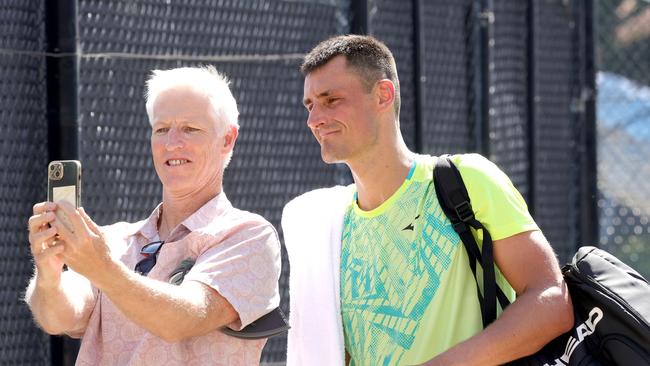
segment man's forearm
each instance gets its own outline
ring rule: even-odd
[[[235,321],[238,315],[228,302],[213,289],[199,282],[189,281],[178,286],[148,278],[137,274],[111,255],[108,245],[99,227],[82,211],[76,211],[69,205],[61,202],[60,209],[65,211],[73,223],[76,231],[72,232],[59,222],[53,222],[67,249],[61,254],[62,260],[76,272],[83,275],[133,323],[167,341],[172,341],[205,334],[219,327]]]
[[[76,281],[63,274],[59,280],[51,282],[47,282],[39,279],[38,272],[33,276],[26,290],[25,297],[25,301],[29,306],[36,321],[48,334],[60,334],[70,332],[77,330],[84,325],[83,323],[86,317],[84,311],[86,305],[85,301],[92,301],[92,291],[89,284],[84,284],[80,281]]]
[[[437,365],[499,365],[531,354],[537,351],[554,338],[567,331],[573,324],[573,315],[566,289],[562,290],[556,286],[542,291],[527,291],[505,310],[502,315],[482,332],[457,345],[425,364],[430,366]]]
[[[213,298],[208,299],[207,291],[215,291],[204,285],[194,281],[178,286],[138,275],[119,262],[113,262],[103,276],[97,278],[94,283],[126,317],[143,328],[167,341],[176,341],[190,337],[204,334],[215,329],[220,326],[226,325],[237,319],[237,314],[225,300],[215,303]]]

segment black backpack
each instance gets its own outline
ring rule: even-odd
[[[650,285],[644,277],[612,255],[596,247],[581,247],[570,262],[563,267],[562,271],[573,301],[575,324],[570,331],[556,338],[535,354],[509,363],[509,365],[570,366],[623,365],[650,365]],[[495,278],[492,241],[488,231],[476,220],[467,191],[460,174],[448,156],[438,157],[434,171],[434,182],[438,198],[443,210],[461,239],[468,253],[469,263],[475,277],[484,328],[496,319],[497,301],[504,310],[510,302],[496,283]],[[479,248],[471,232],[470,227],[483,232],[483,246]],[[483,268],[483,292],[480,291],[476,271],[476,262]]]

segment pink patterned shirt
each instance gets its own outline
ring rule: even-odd
[[[196,262],[183,281],[198,281],[213,288],[229,301],[239,315],[239,320],[228,326],[237,331],[279,305],[278,279],[280,274],[280,246],[275,229],[262,217],[233,207],[223,192],[203,206],[172,231],[168,241],[161,248],[156,264],[147,277],[167,282],[172,271],[185,259],[193,258]],[[82,335],[82,341],[76,365],[259,365],[262,348],[267,340],[244,340],[228,336],[217,330],[204,335],[173,343],[167,342],[143,329],[124,316],[107,296],[95,289],[96,301],[88,306],[87,311],[92,312],[87,327],[76,336]],[[130,268],[134,268],[137,262],[143,258],[139,250],[149,242],[158,240],[157,224],[160,204],[148,219],[135,223],[117,223],[103,228],[113,256],[118,258]]]

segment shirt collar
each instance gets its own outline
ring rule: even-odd
[[[211,199],[181,223],[185,227],[192,232],[207,226],[212,222],[214,218],[226,212],[232,206],[225,193],[224,191]],[[152,241],[158,238],[158,222],[162,207],[161,202],[152,212],[148,218],[134,225],[132,234],[139,233],[148,240]]]
[[[156,240],[154,239],[158,237],[158,227],[157,229],[160,214],[162,206],[162,203],[159,203],[153,211],[148,218],[142,221],[142,225],[136,228],[138,232],[150,241]]]
[[[213,222],[214,218],[223,214],[232,207],[231,203],[226,196],[225,192],[222,192],[210,200],[181,223],[191,231],[198,230],[207,226]]]

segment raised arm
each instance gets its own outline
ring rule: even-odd
[[[179,286],[141,276],[132,271],[120,262],[110,262],[105,269],[105,275],[93,278],[96,284],[120,310],[126,317],[143,328],[169,342],[173,342],[208,333],[218,328],[232,323],[238,319],[238,314],[230,303],[214,289],[202,283],[195,281],[185,281]]]
[[[221,293],[201,278],[194,278],[191,271],[180,286],[141,276],[110,256],[104,239],[98,228],[81,208],[77,212],[71,207],[64,207],[73,225],[73,232],[67,230],[58,220],[53,223],[61,232],[61,236],[65,241],[66,250],[62,254],[63,261],[76,271],[83,274],[128,318],[141,327],[167,341],[173,342],[205,334],[226,325],[237,324],[237,320],[250,321],[250,316],[260,316],[265,313],[253,314],[247,308],[245,314],[240,314],[225,296],[233,294]],[[267,239],[265,233],[259,238],[252,238],[250,242]],[[273,262],[274,258],[264,258],[261,264]],[[195,266],[199,266],[200,259]]]
[[[29,220],[29,236],[30,248],[35,264],[34,275],[26,289],[25,300],[29,306],[37,323],[49,334],[58,334],[67,333],[71,335],[76,335],[85,328],[95,300],[90,282],[85,278],[71,271],[62,272],[63,262],[61,256],[63,245],[55,240],[57,229],[48,225],[55,219],[56,204],[49,202],[34,204],[33,215]]]

